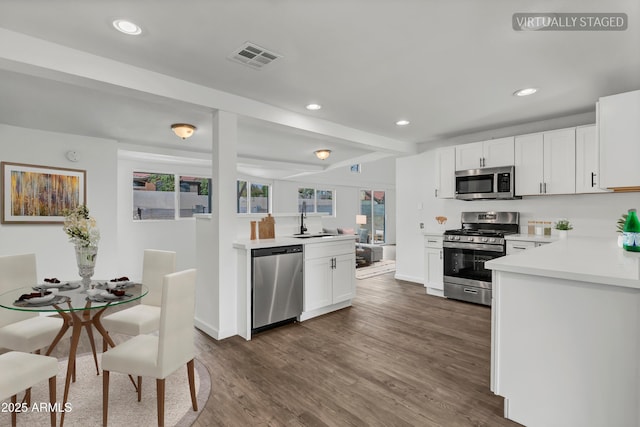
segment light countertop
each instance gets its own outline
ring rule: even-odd
[[[528,241],[546,243],[550,243],[558,240],[558,236],[553,235],[549,236],[529,234],[513,234],[509,235],[505,235],[505,240],[510,241],[508,240],[519,241]]]
[[[560,239],[553,243],[492,260],[485,263],[486,267],[493,270],[582,281],[640,289],[640,253],[628,252],[618,247],[615,237],[607,238],[583,237],[571,236],[566,239]]]
[[[254,240],[246,239],[241,239],[234,242],[234,248],[247,250],[263,248],[305,244],[320,243],[325,243],[333,241],[353,240],[355,244],[356,235],[348,235],[340,235],[320,237],[310,238],[297,238],[290,236],[277,237],[273,239],[258,239]]]

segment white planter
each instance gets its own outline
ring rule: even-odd
[[[558,235],[560,239],[566,239],[568,236],[568,230],[558,230]]]

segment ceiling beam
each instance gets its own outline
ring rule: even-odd
[[[144,69],[12,31],[0,28],[0,67],[16,71],[37,69],[37,74],[63,80],[84,86],[96,84],[102,88],[104,84],[164,97],[201,107],[231,112],[306,131],[342,139],[361,145],[370,149],[399,154],[413,154],[417,152],[417,144],[406,141],[397,140],[324,120],[310,117],[253,100]]]

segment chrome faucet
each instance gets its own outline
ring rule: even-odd
[[[306,201],[303,201],[302,204],[300,222],[300,234],[304,234],[307,230],[307,228],[304,224],[304,218],[306,215]]]

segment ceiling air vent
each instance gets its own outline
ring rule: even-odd
[[[247,41],[244,45],[234,51],[228,58],[236,62],[239,62],[254,69],[261,69],[275,60],[282,57],[282,55],[269,51],[259,46]]]

